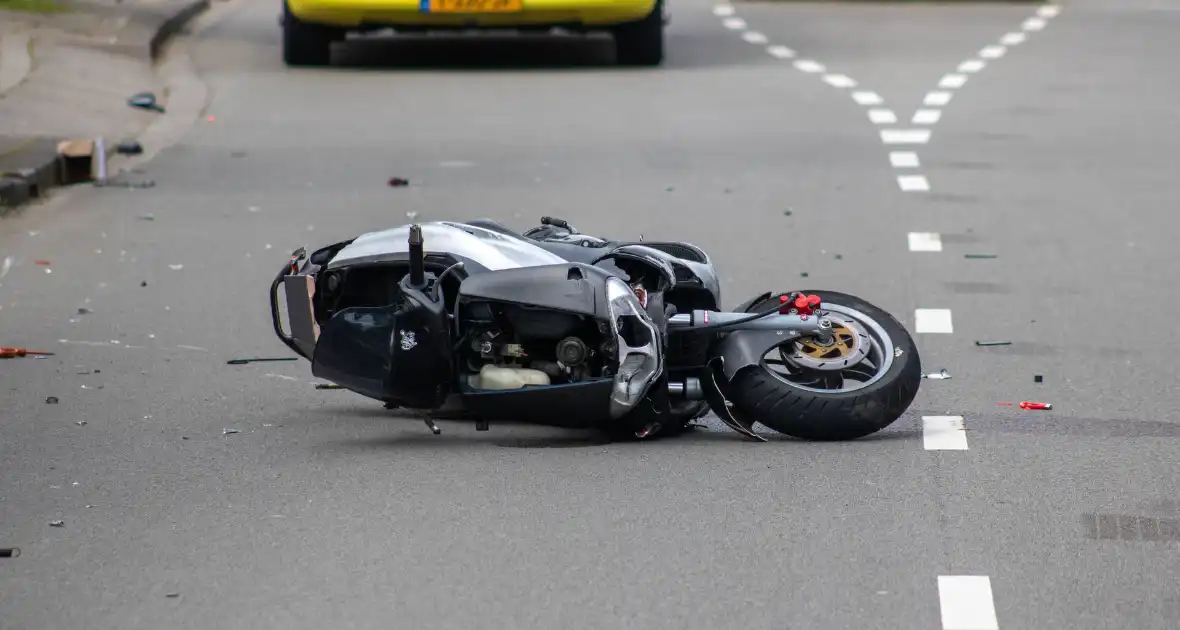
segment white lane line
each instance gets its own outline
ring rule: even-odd
[[[1039,17],[1026,19],[1022,24],[1022,28],[1027,31],[1034,32],[1040,31],[1044,29],[1046,25],[1046,20]]]
[[[892,152],[889,154],[891,165],[895,168],[915,168],[920,167],[918,155],[913,152]]]
[[[975,73],[980,71],[986,67],[986,62],[981,60],[974,59],[965,61],[958,66],[957,71],[961,73]]]
[[[1027,40],[1027,35],[1022,32],[1012,32],[1004,35],[999,41],[1005,46],[1014,46],[1020,44]]]
[[[915,309],[915,332],[922,334],[948,334],[953,333],[952,317],[950,309]]]
[[[936,124],[940,119],[942,114],[941,110],[933,109],[918,109],[915,113],[912,119],[912,123],[917,124]]]
[[[922,416],[923,440],[925,450],[969,450],[963,416]]]
[[[897,123],[898,119],[895,113],[889,109],[871,109],[867,112],[871,122],[875,124],[892,124]]]
[[[785,46],[777,45],[772,45],[767,48],[767,52],[774,57],[781,59],[785,59],[794,58],[796,55],[795,51]]]
[[[811,73],[820,73],[826,70],[825,66],[815,61],[807,59],[803,59],[794,62],[794,67],[802,72]]]
[[[904,175],[897,177],[898,184],[902,191],[907,192],[926,192],[930,190],[929,182],[925,176],[919,175]]]
[[[742,39],[750,43],[760,45],[768,43],[768,38],[762,33],[754,31],[748,31],[742,34]]]
[[[730,30],[740,30],[746,28],[747,24],[742,18],[734,17],[730,17],[723,20],[723,25]]]
[[[914,252],[942,252],[942,247],[941,238],[939,233],[930,233],[912,232],[908,234],[908,241],[909,251]]]
[[[999,630],[989,576],[938,576],[938,585],[942,624],[943,630]]]
[[[856,81],[845,75],[841,74],[826,74],[823,78],[824,81],[830,85],[837,88],[849,88],[856,87],[857,85]]]
[[[967,82],[968,78],[965,74],[947,74],[942,78],[938,84],[940,88],[949,89],[954,89],[962,87]]]
[[[713,9],[713,13],[715,16],[722,17],[732,16],[734,14],[735,10],[732,5],[727,5],[723,4],[721,5],[716,5]]]
[[[1057,16],[1060,12],[1060,7],[1056,5],[1048,5],[1038,8],[1037,14],[1039,17],[1049,19]]]
[[[927,106],[932,106],[939,107],[946,106],[951,100],[954,93],[941,91],[933,91],[926,94],[923,104]]]
[[[1004,46],[992,45],[984,48],[979,51],[979,56],[980,56],[986,59],[997,59],[1004,56],[1007,50]]]
[[[927,129],[888,129],[880,131],[880,136],[884,144],[926,144],[929,140],[931,136],[931,130]]]
[[[884,101],[882,97],[876,93],[871,91],[858,91],[852,93],[852,98],[860,105],[865,106],[878,105],[883,104]]]

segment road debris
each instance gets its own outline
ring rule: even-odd
[[[1037,383],[1043,383],[1043,375],[1037,374],[1038,375],[1034,375],[1034,382]]]
[[[331,390],[346,389],[340,385],[332,384],[315,384],[315,389],[320,390]]]
[[[784,210],[783,213],[784,216],[792,216],[792,214],[793,214],[791,210]]]
[[[0,347],[0,359],[21,358],[28,356],[54,356],[53,352],[45,352],[16,347]]]
[[[236,429],[224,428],[223,431],[223,435],[227,435],[240,433],[240,431]]]
[[[1005,346],[1012,345],[1012,342],[1008,341],[975,341],[976,346],[984,347]]]
[[[129,155],[138,155],[143,153],[143,147],[139,142],[132,140],[122,140],[116,146],[116,151],[118,154]]]
[[[391,187],[404,187],[409,185],[409,180],[399,177],[393,177],[388,180],[388,185]]]
[[[233,365],[241,365],[256,362],[266,362],[289,361],[295,361],[299,359],[296,357],[282,357],[280,358],[261,358],[237,359],[229,360],[226,364]]]
[[[141,92],[135,94],[128,98],[127,102],[129,106],[139,109],[155,111],[161,113],[165,113],[165,109],[157,103],[156,96],[151,92]]]
[[[149,213],[150,214],[141,215],[138,217],[140,220],[149,221],[154,221],[155,219],[154,215]]]
[[[12,558],[19,557],[20,553],[20,548],[0,548],[0,558]]]
[[[76,312],[80,315],[92,314],[94,312],[90,309],[85,307],[79,307]]]
[[[992,254],[965,254],[964,257],[968,259],[993,259],[998,258],[998,255]]]
[[[65,524],[63,520],[55,520],[48,523],[52,527],[64,527]]]
[[[88,422],[84,420],[79,420],[81,421],[76,421],[75,424],[79,426],[85,426],[89,423]]]
[[[59,398],[54,396],[49,396],[45,398],[46,405],[47,404],[58,404],[59,402]]]
[[[173,270],[179,270],[183,269],[183,264],[171,264],[170,263],[169,268]]]
[[[9,272],[12,266],[13,262],[12,256],[6,256],[3,261],[0,265],[0,279],[4,278]]]
[[[178,598],[180,595],[180,593],[167,593],[164,597],[171,598]]]
[[[801,272],[800,275],[802,277],[809,277],[809,273],[807,272]]]
[[[947,371],[946,369],[942,369],[937,373],[925,374],[921,377],[925,379],[940,380],[951,379],[952,377]]]
[[[51,261],[42,259],[36,259],[38,260],[34,260],[34,264],[41,266],[51,266]]]
[[[265,377],[279,378],[280,379],[294,381],[299,380],[295,377],[285,375],[270,373],[264,374]]]
[[[1051,410],[1053,405],[1047,403],[1024,401],[1018,404],[1021,409],[1034,410]]]

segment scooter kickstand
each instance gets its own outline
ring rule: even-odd
[[[441,430],[430,417],[425,417],[424,420],[425,423],[430,429],[434,435],[441,435]]]

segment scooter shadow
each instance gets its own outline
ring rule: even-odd
[[[675,448],[679,445],[689,445],[727,442],[737,444],[760,444],[729,429],[713,418],[707,419],[707,424],[696,426],[678,435],[652,440],[613,439],[597,431],[565,429],[522,422],[503,421],[491,423],[488,432],[476,432],[473,420],[434,418],[434,423],[442,430],[440,435],[431,434],[422,417],[401,412],[367,408],[355,410],[354,415],[398,421],[398,433],[394,434],[337,441],[321,445],[330,449],[367,451],[377,449],[407,449],[471,447],[476,448],[550,449],[591,448],[597,447],[658,449]],[[836,443],[844,445],[920,439],[921,431],[903,425],[852,441]],[[763,427],[756,427],[756,431],[770,443],[800,444],[810,447],[823,446],[823,442],[810,442],[774,432]],[[412,428],[416,424],[422,432],[415,432]]]

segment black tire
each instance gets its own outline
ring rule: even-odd
[[[283,32],[283,58],[286,65],[297,67],[314,67],[331,65],[331,46],[333,42],[343,38],[337,29],[301,21],[291,13],[289,6],[284,1],[282,26]]]
[[[617,64],[625,66],[659,66],[664,60],[664,29],[663,0],[657,0],[651,13],[640,20],[620,25],[613,30]]]
[[[748,368],[736,374],[726,394],[733,404],[748,417],[778,432],[801,439],[816,441],[839,441],[856,439],[877,432],[896,421],[906,410],[915,398],[921,382],[921,364],[919,354],[911,337],[905,327],[887,312],[855,296],[829,291],[808,291],[803,293],[820,295],[823,303],[844,306],[862,313],[876,322],[890,339],[895,350],[893,363],[880,380],[860,389],[848,392],[817,392],[794,386],[771,373],[763,366]],[[763,311],[779,301],[777,295],[748,307],[747,312]]]

